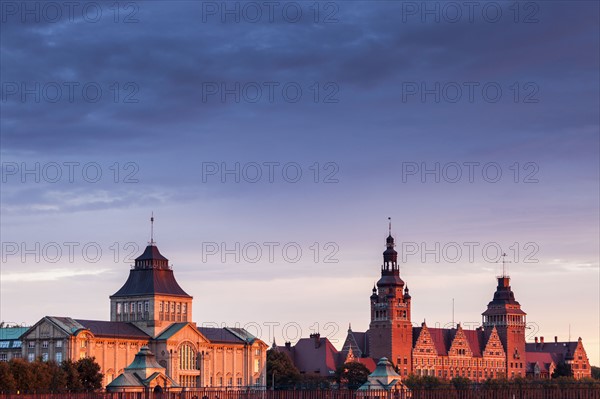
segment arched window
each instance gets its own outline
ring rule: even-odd
[[[191,345],[186,343],[181,346],[179,350],[179,370],[192,370],[196,369],[196,354],[194,349]]]

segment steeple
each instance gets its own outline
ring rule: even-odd
[[[391,232],[391,219],[392,218],[388,217],[389,222],[388,229],[388,236],[386,239],[386,249],[383,253],[383,257],[382,276],[384,271],[385,272],[390,275],[399,275],[399,267],[397,263],[397,252],[398,251],[394,250],[395,244],[394,239]]]

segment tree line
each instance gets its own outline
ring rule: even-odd
[[[59,364],[52,361],[43,361],[39,358],[33,362],[29,362],[22,359],[12,359],[7,362],[0,362],[0,393],[18,394],[43,393],[84,392],[98,391],[102,388],[103,375],[100,367],[94,358],[84,358],[77,361],[65,360]]]

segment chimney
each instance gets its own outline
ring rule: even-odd
[[[540,346],[543,347],[544,343],[544,338],[542,335],[540,338]]]
[[[319,348],[320,346],[320,333],[314,333],[310,335],[311,340],[312,339],[314,339],[314,342],[315,348]]]
[[[287,349],[291,349],[291,342],[287,341],[286,343],[285,341],[285,346]]]
[[[538,344],[538,337],[535,337],[535,344]]]
[[[554,337],[555,347],[557,345],[558,341],[558,337],[556,336]]]

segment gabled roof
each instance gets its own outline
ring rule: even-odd
[[[34,327],[45,319],[48,320],[60,328],[67,333],[71,335],[75,334],[77,331],[87,328],[82,325],[75,320],[69,317],[63,317],[47,316],[41,320]]]
[[[294,363],[300,372],[309,373],[317,373],[322,376],[327,377],[333,375],[337,367],[339,353],[327,338],[313,337],[309,338],[301,338],[296,344],[293,349],[294,352],[293,357]]]
[[[438,355],[443,356],[447,356],[458,331],[457,329],[450,329],[432,328],[426,327],[431,337],[432,342]],[[485,346],[490,335],[486,333],[483,329],[469,330],[464,329],[460,328],[464,334],[470,349],[472,352],[474,357],[482,357]],[[424,327],[413,327],[413,347],[415,347],[417,341]]]
[[[349,327],[346,339],[343,346],[342,351],[347,353],[351,348],[355,356],[359,358],[368,354],[369,353],[368,340],[368,332],[357,332],[353,331]]]
[[[449,349],[454,335],[454,331],[450,329],[428,328],[431,338],[436,349],[438,355],[448,355],[448,349]]]
[[[527,372],[534,372],[535,367],[536,363],[541,373],[542,372],[549,373],[552,364],[556,365],[560,361],[560,357],[553,353],[547,353],[537,352],[539,353],[526,352],[526,358]]]
[[[485,345],[485,339],[483,330],[463,330],[463,334],[464,333],[470,348],[472,352],[474,357],[482,357],[482,353]]]
[[[158,336],[154,339],[159,340],[165,340],[170,338],[175,334],[189,324],[186,322],[181,322],[179,323],[173,323]]]
[[[152,338],[133,324],[125,322],[107,321],[83,320],[77,319],[76,322],[92,332],[96,337],[117,337],[122,338],[145,339]]]

